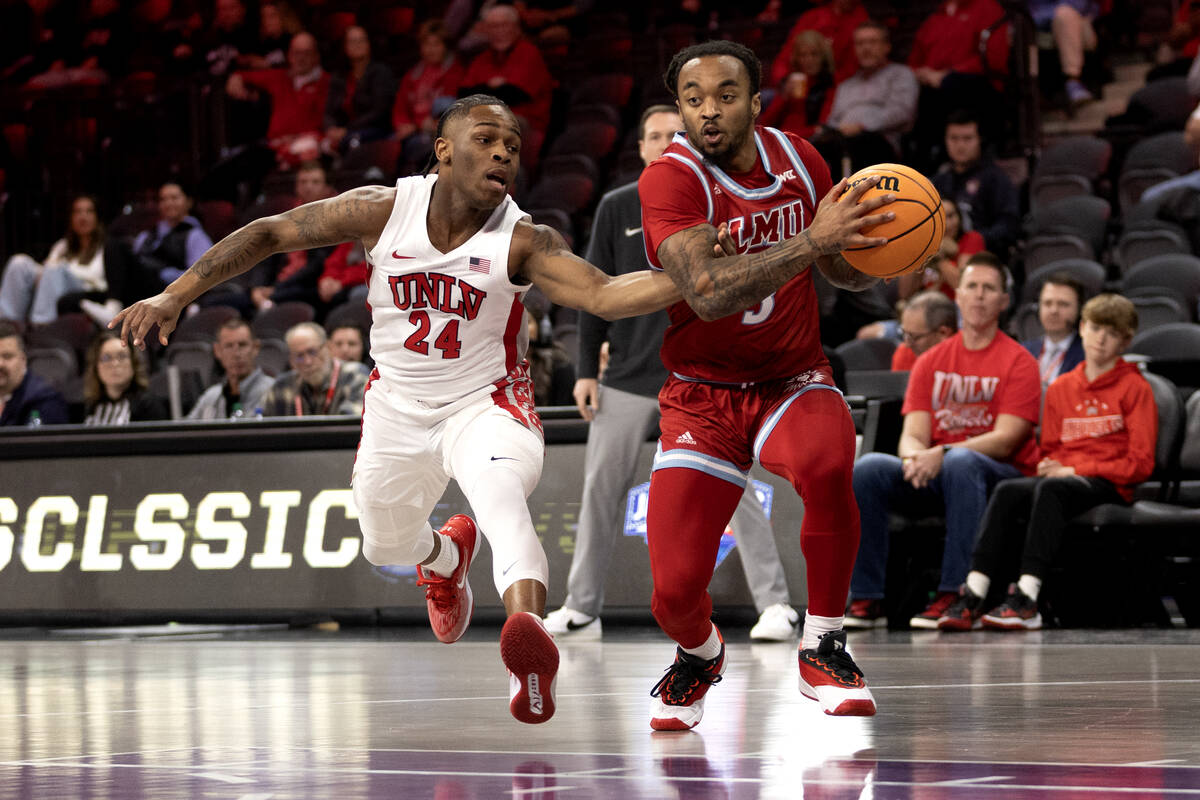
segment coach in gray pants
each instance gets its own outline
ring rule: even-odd
[[[610,323],[586,313],[580,313],[580,340],[574,396],[583,418],[590,421],[581,509],[564,606],[546,616],[546,628],[558,638],[600,639],[604,586],[614,544],[620,534],[625,494],[635,481],[635,470],[641,446],[657,427],[660,415],[657,396],[667,376],[659,354],[668,319],[666,310]],[[733,516],[732,524],[747,581],[760,617],[750,636],[758,641],[783,641],[795,637],[798,614],[790,605],[786,579],[770,525],[752,489],[748,488]],[[636,181],[604,195],[597,210],[586,260],[613,275],[647,269]],[[639,130],[640,156],[647,165],[662,154],[675,132],[683,128],[675,107],[659,104],[644,111]],[[611,357],[601,385],[598,378],[601,345],[608,340]]]

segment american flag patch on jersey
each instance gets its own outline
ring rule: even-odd
[[[476,257],[469,257],[469,270],[486,274],[490,274],[491,263],[491,259]]]

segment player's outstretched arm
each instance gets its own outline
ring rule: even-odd
[[[664,269],[675,281],[687,302],[702,320],[715,320],[753,307],[820,258],[834,255],[846,247],[885,245],[886,239],[863,236],[859,230],[892,219],[891,212],[873,213],[894,199],[894,195],[883,195],[860,201],[865,192],[878,182],[874,177],[846,191],[846,181],[838,182],[822,200],[810,225],[798,235],[759,252],[720,258],[714,257],[714,247],[717,243],[717,231],[712,225],[702,224],[675,233],[660,243],[657,254]]]
[[[514,229],[511,258],[517,266],[516,272],[534,284],[554,303],[579,309],[608,320],[644,314],[659,310],[681,300],[681,295],[670,278],[662,273],[645,270],[614,276],[608,275],[572,252],[558,232],[546,226],[523,222]]]
[[[117,314],[109,324],[110,329],[120,324],[122,341],[131,341],[136,346],[144,348],[144,337],[156,323],[159,327],[159,340],[165,345],[183,309],[200,295],[227,279],[243,273],[272,254],[331,245],[360,238],[369,249],[386,224],[394,203],[395,189],[390,187],[370,186],[351,190],[336,197],[303,205],[282,214],[255,220],[216,243],[182,275],[157,295],[137,302]]]

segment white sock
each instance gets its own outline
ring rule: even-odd
[[[433,533],[441,541],[441,548],[437,557],[432,561],[424,565],[426,571],[434,573],[442,577],[449,577],[460,563],[458,545],[449,536],[439,533]]]
[[[1018,584],[1019,590],[1032,600],[1037,600],[1042,582],[1041,578],[1028,574],[1022,574],[1019,579]]]
[[[973,594],[980,598],[986,598],[990,585],[990,577],[984,573],[972,570],[968,574],[966,578],[966,586]]]
[[[801,650],[817,649],[820,637],[825,634],[843,629],[843,616],[832,617],[816,616],[806,611],[801,644]]]
[[[703,644],[696,648],[681,648],[684,652],[707,661],[715,658],[720,654],[722,645],[715,626],[712,626],[709,636]]]

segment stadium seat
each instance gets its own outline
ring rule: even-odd
[[[1122,165],[1118,182],[1118,201],[1122,210],[1133,208],[1139,201],[1144,190],[1163,181],[1187,173],[1196,167],[1196,161],[1184,139],[1182,130],[1161,133],[1139,141],[1131,148]]]
[[[1200,325],[1187,322],[1165,324],[1137,333],[1129,346],[1129,353],[1150,357],[1148,367],[1152,372],[1169,377],[1178,385],[1190,389],[1200,387]]]
[[[543,159],[540,167],[542,176],[550,176],[568,174],[584,175],[594,183],[598,182],[599,176],[599,171],[595,161],[591,158],[581,153],[574,153],[565,155],[554,155]]]
[[[216,365],[211,342],[195,340],[175,340],[170,343],[166,350],[165,356],[167,365],[178,367],[181,372],[191,372],[196,374],[204,387],[213,383]]]
[[[26,334],[26,343],[31,348],[46,348],[63,347],[72,351],[77,360],[83,357],[98,329],[93,320],[81,311],[61,315],[45,325],[31,327]]]
[[[1029,234],[1034,236],[1052,234],[1072,234],[1084,240],[1091,249],[1091,254],[1085,257],[1094,258],[1103,251],[1111,215],[1111,206],[1102,198],[1090,196],[1072,196],[1053,202],[1042,208],[1031,219]]]
[[[1038,304],[1034,302],[1027,302],[1021,304],[1014,314],[1010,327],[1013,337],[1019,341],[1027,341],[1041,338],[1044,333],[1038,314]]]
[[[566,127],[577,125],[587,125],[595,123],[604,123],[620,128],[621,122],[620,114],[617,108],[606,103],[585,103],[570,107],[566,110]]]
[[[1192,313],[1200,296],[1200,258],[1184,254],[1169,254],[1156,256],[1141,262],[1126,273],[1121,282],[1122,289],[1127,292],[1142,287],[1163,287],[1173,290],[1183,297],[1187,309]]]
[[[891,397],[904,398],[909,375],[909,371],[893,371],[889,369],[848,369],[845,373],[846,394],[872,398]]]
[[[595,185],[592,180],[583,175],[566,174],[544,176],[531,190],[522,206],[532,208],[556,208],[572,215],[587,208],[593,202],[595,191]]]
[[[581,153],[599,162],[611,153],[618,137],[618,127],[605,123],[588,123],[588,124],[568,126],[554,140],[549,146],[548,156]]]
[[[626,74],[610,73],[588,77],[578,83],[570,94],[570,106],[592,103],[602,103],[618,108],[624,108],[630,98],[634,82],[633,77]]]
[[[1163,295],[1156,296],[1129,297],[1138,312],[1138,333],[1148,331],[1166,324],[1188,322],[1190,318],[1189,314],[1179,301],[1171,297]]]
[[[1098,254],[1085,239],[1074,233],[1041,233],[1030,237],[1024,244],[1023,262],[1026,274],[1033,274],[1048,264],[1070,260],[1075,261],[1083,260],[1090,261]]]
[[[1035,212],[1049,204],[1065,198],[1076,196],[1090,196],[1093,191],[1092,181],[1081,175],[1065,173],[1061,174],[1035,175],[1031,180],[1029,189],[1031,210]]]
[[[1117,243],[1115,254],[1117,263],[1123,273],[1142,262],[1155,256],[1169,254],[1191,254],[1191,249],[1186,232],[1171,223],[1161,221],[1153,226],[1127,226]]]
[[[836,347],[835,351],[843,361],[847,373],[856,370],[890,370],[892,355],[896,347],[896,341],[887,338],[852,339]]]
[[[26,355],[28,369],[45,380],[54,388],[66,396],[74,383],[78,383],[80,373],[77,358],[71,349],[62,346],[29,348]]]
[[[330,310],[325,319],[325,330],[330,331],[342,324],[353,324],[358,326],[365,334],[369,334],[373,321],[370,309],[361,301],[347,301]]]
[[[1086,295],[1090,297],[1101,292],[1104,288],[1106,273],[1105,268],[1097,262],[1088,259],[1071,258],[1055,261],[1045,264],[1027,275],[1023,293],[1023,301],[1037,303],[1042,286],[1053,273],[1064,272],[1070,274],[1083,285]]]
[[[1075,175],[1083,177],[1091,182],[1097,181],[1108,172],[1112,155],[1112,146],[1107,140],[1091,135],[1081,135],[1063,138],[1046,147],[1042,153],[1034,174],[1035,178],[1040,175]]]
[[[314,309],[307,303],[299,301],[292,301],[278,304],[259,311],[251,323],[252,330],[258,339],[277,338],[282,339],[289,329],[299,323],[313,321],[315,314]]]
[[[185,314],[171,337],[172,342],[194,341],[209,342],[215,340],[217,331],[224,322],[239,317],[239,312],[233,307],[221,305],[202,307],[194,314],[189,315]]]
[[[277,377],[290,369],[290,354],[286,344],[281,338],[262,338],[260,342],[260,350],[255,364],[271,377]]]

